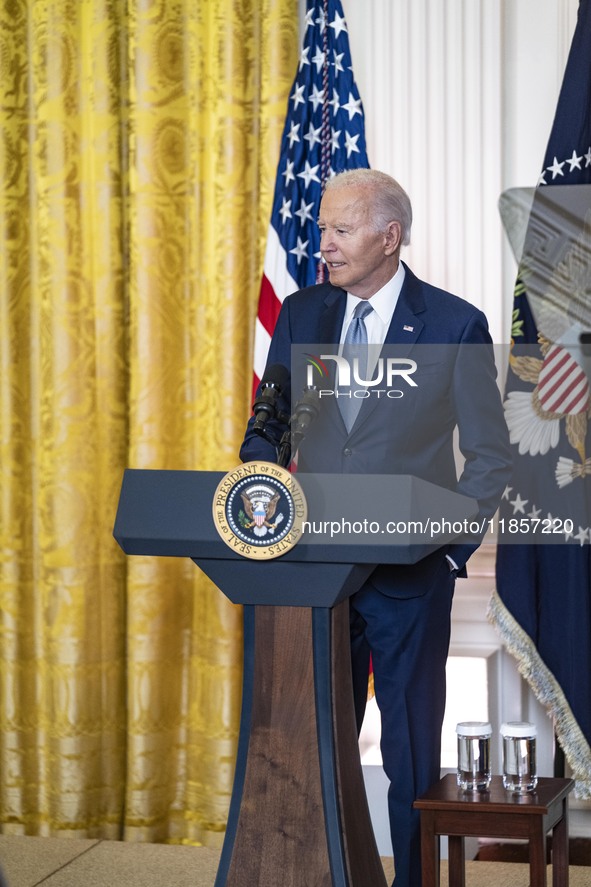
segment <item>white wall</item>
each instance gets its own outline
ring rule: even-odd
[[[405,256],[417,274],[472,301],[487,313],[495,342],[507,342],[515,267],[505,239],[497,208],[498,196],[507,187],[535,185],[538,178],[576,18],[577,0],[342,0],[348,24],[354,71],[365,109],[368,150],[371,165],[393,174],[410,193],[415,215],[413,241]]]

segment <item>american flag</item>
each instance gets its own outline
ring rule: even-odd
[[[294,83],[290,93],[278,167],[272,214],[269,228],[256,324],[254,361],[255,389],[263,374],[270,341],[282,302],[287,295],[324,279],[324,267],[320,261],[317,219],[324,184],[331,175],[349,168],[369,167],[365,143],[363,106],[353,76],[347,26],[340,0],[308,0],[303,46]]]

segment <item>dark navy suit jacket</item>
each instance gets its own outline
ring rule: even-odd
[[[372,397],[365,399],[353,428],[348,434],[334,397],[321,398],[321,410],[301,446],[297,470],[321,473],[411,474],[478,500],[480,518],[493,516],[510,473],[509,441],[496,376],[492,346],[485,315],[468,302],[421,281],[405,265],[406,275],[384,345],[395,346],[396,357],[413,359],[418,366],[412,377],[417,384],[410,389],[401,378],[402,398]],[[328,283],[303,289],[284,300],[271,344],[267,366],[281,364],[293,372],[295,398],[305,380],[292,358],[292,345],[310,346],[317,354],[318,347],[339,343],[346,305],[346,292]],[[435,579],[447,552],[465,575],[464,565],[480,540],[463,538],[411,565],[383,565],[375,569],[370,584],[391,597],[410,597],[423,594]],[[254,432],[250,421],[240,455],[244,462],[253,459],[277,460],[275,448]],[[454,454],[454,428],[464,462],[458,471]],[[288,391],[282,408],[288,412],[293,408]],[[330,389],[330,379],[319,383]],[[275,428],[279,440],[281,428]]]

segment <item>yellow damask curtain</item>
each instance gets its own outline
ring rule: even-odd
[[[0,6],[0,672],[0,830],[5,833],[59,835],[220,844],[231,791],[241,686],[241,614],[186,560],[125,558],[111,536],[120,483],[124,467],[225,470],[235,465],[250,393],[252,331],[281,130],[297,54],[297,2],[292,0],[12,0]]]

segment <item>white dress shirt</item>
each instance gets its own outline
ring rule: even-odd
[[[405,268],[400,262],[396,273],[385,285],[368,300],[374,310],[364,319],[368,335],[368,343],[381,346],[383,345],[401,291],[405,276]],[[356,307],[363,300],[347,292],[347,301],[344,319],[340,337],[340,344],[344,342],[346,332]]]

